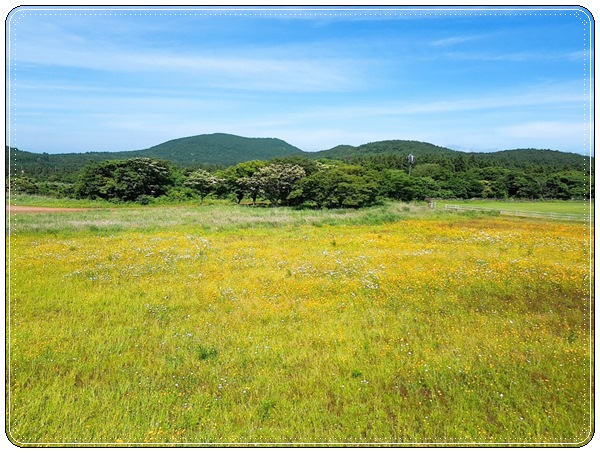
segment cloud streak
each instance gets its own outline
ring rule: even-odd
[[[477,39],[473,36],[454,36],[450,37],[441,39],[431,42],[431,45],[437,47],[446,47],[464,43]]]
[[[52,56],[34,57],[17,59],[17,63],[26,63],[39,65],[58,66],[121,73],[125,72],[147,74],[147,73],[173,75],[181,77],[197,77],[205,84],[226,88],[233,88],[250,90],[285,91],[345,91],[357,85],[351,76],[350,63],[342,60],[334,61],[326,61],[299,59],[246,58],[235,56],[218,56],[195,55],[175,56],[167,54],[108,54],[71,51],[63,51]]]
[[[467,51],[461,52],[457,51],[444,53],[443,56],[448,59],[460,61],[477,61],[500,62],[542,62],[544,61],[553,62],[567,61],[565,62],[586,61],[589,57],[589,52],[585,51],[579,51],[573,52],[569,51],[563,52],[534,50],[536,51],[525,51],[508,53],[494,52],[479,52]]]
[[[296,56],[292,52],[264,47],[244,48],[246,56],[238,54],[231,49],[207,51],[198,50],[193,52],[186,50],[175,53],[159,50],[138,50],[124,49],[112,42],[88,41],[75,37],[68,33],[50,28],[34,39],[27,35],[19,39],[18,51],[14,52],[10,63],[17,65],[29,65],[97,71],[101,73],[130,73],[143,75],[150,79],[161,74],[165,77],[186,78],[188,83],[231,89],[299,92],[340,91],[349,90],[358,86],[360,69],[356,61],[342,57],[335,58]],[[311,53],[305,48],[305,54]],[[320,49],[317,43],[315,49]]]

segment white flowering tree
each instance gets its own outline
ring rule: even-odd
[[[261,193],[261,189],[260,182],[259,178],[254,175],[240,178],[236,180],[236,183],[243,195],[248,194],[252,200],[254,205],[256,203],[256,199]]]
[[[269,200],[272,205],[277,205],[286,201],[294,186],[299,180],[306,176],[306,172],[301,166],[293,164],[272,164],[258,170],[253,176],[254,180],[252,181],[259,189],[262,194]]]
[[[203,203],[204,198],[215,189],[219,182],[219,179],[205,170],[200,169],[195,171],[189,175],[184,184],[197,192],[200,196],[201,203]]]

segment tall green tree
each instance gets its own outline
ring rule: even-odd
[[[134,201],[151,197],[157,197],[164,194],[173,182],[171,165],[166,162],[148,158],[134,158],[134,159],[110,161],[91,164],[84,168],[77,180],[74,187],[74,194],[81,198],[99,198],[117,201]]]
[[[317,208],[357,208],[371,205],[376,202],[379,191],[379,173],[372,171],[368,171],[361,166],[341,164],[343,165],[325,165],[317,172],[299,181],[299,191],[294,193],[295,198],[307,203],[314,203]]]
[[[550,175],[546,182],[546,195],[548,198],[565,199],[590,199],[590,176],[578,171],[566,171],[564,172],[558,172]]]

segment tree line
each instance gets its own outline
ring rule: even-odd
[[[550,171],[546,168],[524,170],[495,166],[469,165],[465,162],[450,159],[445,162],[424,159],[413,166],[409,174],[405,160],[397,156],[369,155],[347,160],[322,159],[314,160],[303,157],[276,158],[268,161],[254,160],[219,169],[177,167],[167,161],[143,157],[90,163],[69,181],[60,181],[12,174],[7,180],[7,188],[15,192],[61,197],[103,199],[115,202],[135,202],[147,204],[159,201],[174,202],[195,199],[201,202],[209,196],[238,203],[246,202],[251,203],[263,202],[275,206],[289,206],[323,208],[357,208],[380,203],[387,199],[409,202],[431,198],[450,199],[488,198],[493,199],[589,199],[594,190],[592,177],[584,171],[572,169]]]

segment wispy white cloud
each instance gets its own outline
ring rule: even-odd
[[[128,73],[142,74],[149,78],[162,74],[174,77],[173,82],[177,82],[177,77],[187,78],[187,82],[222,88],[295,92],[328,91],[340,92],[360,85],[359,66],[355,60],[343,57],[333,58],[321,54],[319,43],[304,46],[302,56],[291,48],[286,50],[276,44],[268,46],[246,46],[240,50],[228,48],[221,49],[207,46],[194,51],[188,49],[175,52],[158,49],[137,49],[123,48],[116,42],[108,40],[86,40],[55,27],[48,27],[35,34],[20,33],[18,50],[10,55],[10,64],[68,68],[98,71],[106,74],[113,73],[117,74]]]
[[[219,56],[193,55],[177,56],[156,54],[156,55],[131,56],[129,69],[133,71],[152,71],[174,73],[185,73],[192,76],[201,77],[203,81],[215,86],[248,90],[289,91],[342,91],[356,85],[351,76],[351,63],[342,60],[334,61],[288,58],[277,59],[266,57],[251,58],[240,56]]]
[[[418,101],[407,101],[401,98],[393,99],[383,102],[375,102],[367,101],[351,103],[330,107],[325,106],[314,110],[308,110],[302,113],[289,116],[290,121],[299,121],[305,118],[318,118],[324,121],[345,118],[369,118],[387,116],[394,116],[405,117],[413,115],[428,115],[480,111],[497,111],[501,109],[522,109],[545,106],[564,107],[578,107],[584,105],[586,94],[580,87],[580,83],[576,82],[556,84],[535,85],[515,90],[506,90],[491,94],[472,94],[468,96],[453,96],[450,92],[442,99],[431,100],[425,99]]]
[[[562,121],[535,121],[509,125],[499,128],[498,131],[505,136],[520,139],[538,139],[551,140],[559,142],[563,142],[570,141],[581,138],[586,131],[589,131],[589,126],[582,122]]]
[[[589,58],[589,52],[585,51],[558,51],[536,50],[534,51],[508,52],[510,53],[498,51],[460,51],[446,52],[441,55],[447,59],[465,61],[510,62],[524,62],[547,61],[583,61]]]
[[[228,55],[218,56],[197,54],[176,56],[160,53],[151,54],[101,53],[91,53],[62,50],[48,53],[41,51],[38,56],[29,55],[17,60],[22,63],[80,68],[117,73],[129,72],[138,74],[145,73],[153,77],[159,74],[170,74],[179,77],[197,77],[196,81],[215,87],[275,91],[301,92],[306,91],[342,91],[358,86],[358,79],[351,77],[357,70],[352,68],[353,63],[348,61],[330,61],[303,59],[246,58],[242,56]]]
[[[471,41],[477,38],[473,36],[451,36],[453,37],[444,38],[433,41],[430,45],[440,47],[445,47],[463,43]]]
[[[583,102],[586,94],[573,83],[561,84],[533,86],[517,90],[502,91],[491,94],[471,95],[467,97],[454,97],[450,95],[444,100],[419,103],[404,106],[402,110],[412,114],[444,113],[461,112],[481,110],[490,110],[546,106],[555,105],[571,105]]]

